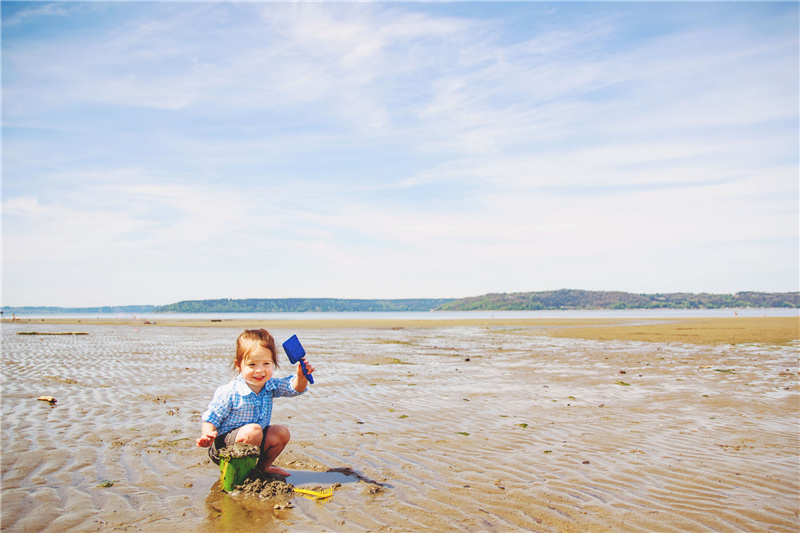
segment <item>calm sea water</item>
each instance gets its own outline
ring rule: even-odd
[[[539,311],[485,311],[435,312],[315,312],[293,313],[190,313],[96,314],[65,313],[61,314],[19,314],[17,318],[41,319],[46,318],[94,318],[109,319],[176,320],[196,319],[201,320],[221,319],[232,320],[315,320],[352,319],[394,319],[427,320],[507,318],[537,319],[600,318],[656,318],[729,317],[735,316],[746,317],[789,317],[800,316],[800,309],[782,308],[768,308],[766,309],[699,309],[687,310],[665,309],[639,310],[561,310]]]

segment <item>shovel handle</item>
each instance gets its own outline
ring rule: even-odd
[[[307,370],[304,359],[300,361],[300,362],[304,376],[306,377],[310,384],[314,384],[314,380],[312,375],[307,372]]]

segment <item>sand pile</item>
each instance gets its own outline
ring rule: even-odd
[[[244,484],[235,487],[235,491],[250,495],[256,495],[265,498],[273,498],[293,495],[294,486],[284,480],[272,478],[251,477],[245,480]]]
[[[234,443],[233,445],[224,447],[217,453],[220,458],[232,459],[251,457],[259,457],[260,451],[257,446],[245,443]]]

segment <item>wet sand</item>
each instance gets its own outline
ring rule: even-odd
[[[194,322],[166,321],[162,323],[34,320],[3,323],[2,446],[2,531],[422,531],[797,531],[800,526],[800,376],[798,318],[676,320],[553,320]],[[297,496],[280,500],[218,491],[219,470],[193,442],[199,434],[199,419],[216,387],[228,380],[235,339],[245,326],[269,328],[279,342],[297,332],[316,368],[315,383],[302,397],[276,400],[272,423],[288,425],[293,439],[277,464],[294,472],[289,481],[301,487],[340,485],[325,502]],[[22,335],[18,332],[81,333],[89,335]],[[279,377],[292,370],[283,353]],[[58,403],[38,401],[39,396],[54,396]]]

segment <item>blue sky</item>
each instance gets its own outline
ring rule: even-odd
[[[81,306],[170,303],[184,299],[314,297],[371,298],[444,297],[566,288],[642,292],[798,291],[799,278],[798,105],[798,3],[766,3],[314,3],[2,2],[2,167],[3,305]]]

